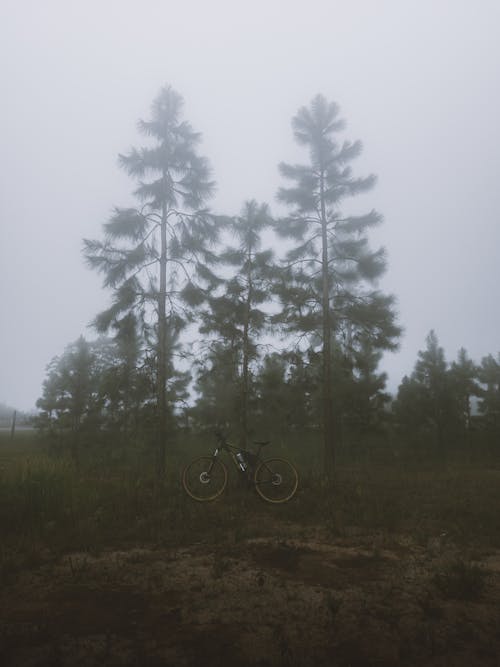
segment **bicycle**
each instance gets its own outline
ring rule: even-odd
[[[227,485],[228,477],[227,467],[219,458],[220,453],[224,451],[229,454],[240,475],[244,476],[249,483],[254,485],[257,492],[261,498],[271,503],[284,503],[291,499],[296,493],[298,486],[298,474],[296,469],[289,461],[279,458],[275,458],[264,460],[261,456],[262,448],[268,445],[271,441],[256,441],[252,443],[258,447],[257,454],[229,443],[221,433],[216,432],[217,445],[212,455],[200,457],[191,462],[184,468],[182,476],[182,485],[187,494],[193,499],[200,502],[213,501],[223,493]]]

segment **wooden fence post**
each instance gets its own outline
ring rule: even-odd
[[[18,411],[14,410],[12,419],[11,430],[10,436],[12,441],[14,438],[15,433],[16,419],[17,412]]]

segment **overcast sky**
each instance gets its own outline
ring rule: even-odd
[[[113,206],[131,204],[134,184],[117,166],[117,155],[140,143],[135,121],[148,117],[151,102],[163,85],[170,84],[185,97],[185,115],[203,135],[202,153],[210,159],[219,188],[211,206],[217,211],[236,214],[246,198],[267,201],[276,213],[275,192],[281,183],[277,168],[278,161],[298,161],[302,155],[292,140],[290,118],[319,91],[339,104],[347,125],[344,138],[363,140],[364,153],[353,165],[356,175],[378,174],[378,187],[352,204],[360,213],[376,207],[386,220],[372,240],[387,247],[390,266],[380,288],[395,294],[405,334],[398,353],[385,356],[382,368],[390,374],[389,388],[394,391],[404,374],[409,374],[430,329],[434,328],[450,360],[463,345],[474,359],[500,351],[500,189],[498,181],[500,173],[500,3],[495,1],[418,0],[252,0],[178,0],[1,0],[0,11],[1,102],[0,107],[0,400],[20,409],[31,409],[40,395],[46,364],[81,334],[92,336],[87,324],[110,301],[97,276],[85,267],[81,255],[82,237],[97,237]]]

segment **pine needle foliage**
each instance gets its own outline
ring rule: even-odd
[[[345,215],[340,208],[345,199],[370,191],[376,181],[374,174],[362,178],[354,177],[350,163],[362,153],[362,142],[339,141],[338,134],[346,125],[339,117],[339,106],[318,94],[308,106],[301,107],[291,122],[295,140],[310,151],[308,164],[279,164],[280,173],[290,185],[278,189],[278,199],[290,209],[289,215],[278,222],[276,229],[279,235],[295,240],[295,244],[288,254],[276,290],[283,306],[280,320],[288,331],[320,340],[323,363],[323,415],[325,462],[328,477],[333,480],[336,442],[339,438],[339,415],[333,404],[333,349],[343,345],[345,354],[351,355],[370,340],[377,349],[394,349],[400,330],[395,321],[394,300],[373,289],[367,290],[364,285],[373,285],[386,269],[385,249],[371,250],[368,240],[368,230],[382,222],[382,217],[376,210],[360,215]]]
[[[202,312],[200,331],[210,339],[216,354],[209,355],[210,362],[220,359],[232,358],[238,388],[233,415],[237,421],[241,444],[245,447],[248,430],[248,418],[252,381],[251,366],[259,358],[259,339],[268,323],[268,315],[264,306],[269,301],[271,280],[273,271],[273,250],[262,248],[262,233],[273,224],[267,205],[251,200],[244,204],[240,215],[227,220],[227,233],[231,236],[230,243],[220,252],[221,275],[213,278],[211,295],[207,299],[207,308]],[[200,378],[199,387],[211,387]]]
[[[152,341],[156,360],[158,419],[158,471],[161,476],[164,472],[165,442],[167,435],[168,396],[167,387],[172,371],[172,341],[176,340],[181,329],[193,319],[192,307],[200,303],[211,265],[217,260],[212,249],[218,237],[217,220],[205,206],[215,190],[208,161],[197,153],[201,137],[182,116],[183,98],[169,86],[163,88],[152,103],[150,120],[139,120],[138,131],[150,141],[148,146],[130,149],[128,153],[119,155],[119,165],[138,183],[135,194],[141,204],[136,208],[115,208],[111,218],[103,226],[104,240],[84,240],[83,252],[88,265],[103,275],[103,285],[112,291],[112,306],[95,318],[94,326],[103,333],[132,312],[143,325],[146,336]]]

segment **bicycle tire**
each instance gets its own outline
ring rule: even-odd
[[[207,456],[195,459],[185,467],[182,476],[182,485],[187,494],[193,499],[199,502],[213,501],[223,493],[227,485],[227,469],[224,463],[211,457]]]
[[[272,503],[284,503],[291,499],[296,493],[298,486],[298,473],[294,465],[285,459],[273,458],[261,462],[256,469],[254,476],[254,482],[257,493],[266,501]]]

